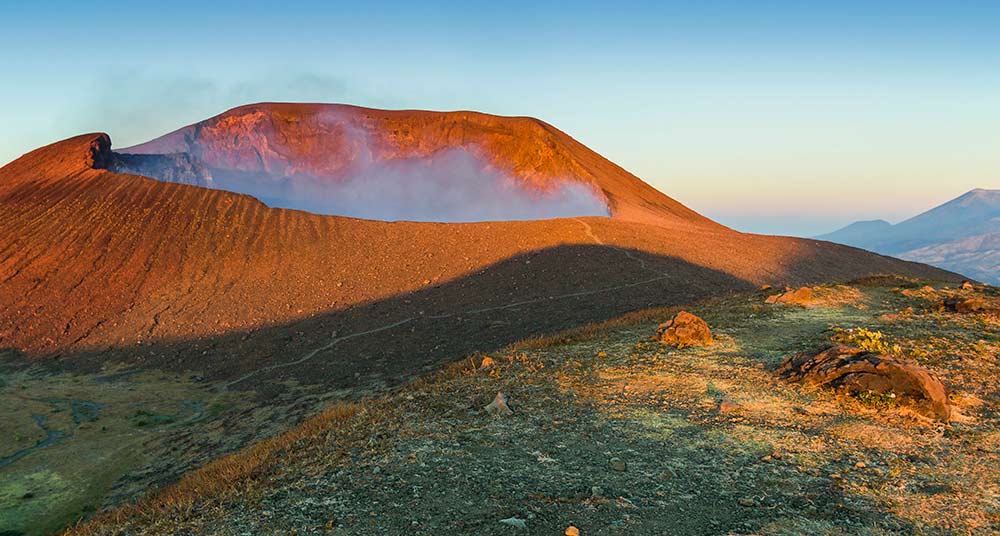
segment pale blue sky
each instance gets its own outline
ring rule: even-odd
[[[326,2],[173,2],[161,7],[137,7],[125,2],[49,2],[44,5],[0,1],[0,104],[0,162],[6,162],[31,149],[84,131],[107,131],[119,147],[143,141],[241,104],[260,101],[341,102],[383,108],[470,109],[506,115],[532,115],[548,121],[675,198],[716,219],[744,230],[812,235],[861,218],[901,219],[977,187],[1000,187],[1000,2],[742,2],[720,1],[599,3],[512,2],[348,3]]]

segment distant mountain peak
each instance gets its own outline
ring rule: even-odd
[[[894,225],[882,220],[859,221],[817,238],[849,245],[904,258],[929,262],[941,267],[966,273],[990,282],[1000,282],[1000,269],[995,266],[996,250],[995,239],[969,240],[970,237],[1000,235],[1000,190],[976,188],[931,209]],[[992,265],[991,269],[984,269],[983,265]]]
[[[969,200],[984,201],[991,203],[1000,203],[1000,190],[982,189],[984,188],[977,188],[967,192],[953,201]]]

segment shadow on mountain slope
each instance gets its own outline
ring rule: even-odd
[[[131,368],[155,368],[174,372],[191,371],[211,382],[231,389],[254,390],[264,396],[282,391],[287,381],[336,389],[378,388],[396,384],[477,351],[491,352],[515,341],[613,318],[634,310],[683,304],[734,291],[752,289],[753,283],[675,258],[608,246],[563,245],[513,257],[469,276],[393,297],[313,316],[294,322],[210,337],[166,341],[49,356],[43,360],[68,370],[97,370],[109,364],[124,364]]]
[[[41,360],[68,370],[96,370],[111,363],[140,368],[156,368],[174,372],[193,371],[210,382],[240,390],[252,389],[265,394],[280,389],[284,382],[325,385],[333,389],[350,388],[367,383],[375,387],[395,384],[476,351],[489,352],[519,340],[613,318],[634,310],[692,302],[722,293],[753,288],[752,284],[732,276],[674,258],[607,246],[565,245],[516,256],[469,276],[390,298],[313,316],[296,322],[211,337],[147,343],[139,345],[47,356]]]

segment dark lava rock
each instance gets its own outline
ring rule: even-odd
[[[198,159],[187,153],[157,154],[130,154],[111,151],[111,141],[109,135],[101,134],[91,143],[90,156],[93,169],[104,169],[113,172],[139,175],[169,182],[208,187],[212,186],[212,176],[210,170]]]
[[[948,421],[952,413],[945,386],[926,369],[885,355],[870,353],[859,349],[842,346],[835,346],[815,355],[798,354],[784,361],[777,371],[780,376],[789,380],[812,386],[841,389],[850,393],[857,393],[869,391],[894,394],[901,403],[907,403],[926,416],[942,421]]]
[[[108,171],[140,175],[157,179],[166,182],[194,185],[204,187],[209,187],[213,184],[211,172],[202,162],[188,154],[184,153],[161,155],[152,155],[113,153],[107,164]]]

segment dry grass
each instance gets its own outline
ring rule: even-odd
[[[659,322],[670,318],[682,309],[678,307],[665,307],[663,308],[653,308],[632,312],[616,318],[601,322],[589,324],[551,335],[545,335],[526,339],[513,344],[508,347],[508,351],[526,351],[539,350],[559,345],[591,340],[608,334],[623,327],[655,321]]]
[[[906,277],[894,274],[876,274],[855,279],[850,281],[849,285],[861,287],[889,287],[912,288],[918,288],[924,284],[922,281],[914,278]]]
[[[866,295],[857,288],[845,285],[838,285],[834,286],[829,286],[814,287],[814,304],[821,306],[832,307],[849,305],[861,308],[865,308]]]
[[[300,425],[280,435],[258,442],[243,450],[220,458],[184,476],[176,483],[136,503],[123,506],[104,513],[93,519],[78,524],[64,532],[68,536],[87,536],[101,534],[117,534],[121,528],[135,522],[155,524],[159,521],[185,519],[198,510],[207,510],[225,501],[254,494],[266,473],[276,462],[280,453],[296,447],[302,441],[336,429],[341,424],[358,414],[362,406],[355,403],[338,403],[309,418]]]

